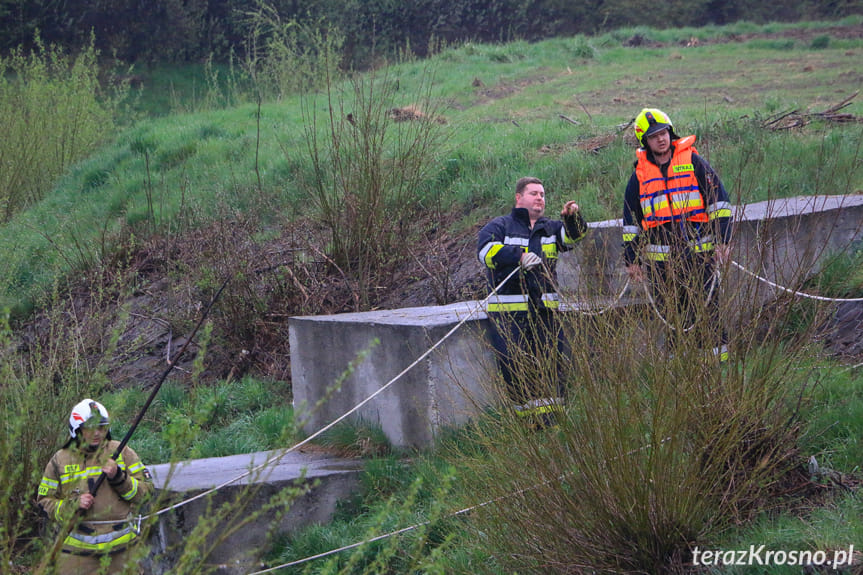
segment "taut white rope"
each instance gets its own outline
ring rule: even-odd
[[[809,294],[782,286],[767,279],[749,270],[740,264],[733,260],[732,259],[731,264],[746,273],[778,290],[793,294],[797,296],[812,299],[823,301],[840,302],[858,302],[863,301],[863,298],[831,298]]]

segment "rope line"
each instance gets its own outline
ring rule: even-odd
[[[841,302],[859,302],[863,301],[863,298],[831,298],[809,294],[786,287],[782,286],[767,279],[749,270],[740,264],[733,260],[731,260],[731,264],[746,273],[778,290],[793,294],[800,297],[808,298],[822,301]]]
[[[622,298],[626,292],[629,287],[630,283],[630,279],[628,277],[623,287],[616,297],[605,307],[599,310],[600,311],[584,310],[578,309],[577,312],[583,315],[592,316],[598,316],[603,314],[616,306]]]
[[[249,575],[263,575],[284,568],[295,566],[359,547],[363,545],[399,535],[429,525],[432,521],[425,521],[413,525],[311,556],[275,566],[248,574]],[[863,302],[863,298],[830,298],[805,293],[779,285],[750,271],[732,259],[731,264],[750,275],[775,288],[799,296],[823,301],[844,302]],[[550,482],[550,480],[476,505],[459,510],[444,517],[448,518],[458,516],[498,501],[504,498],[520,494]],[[622,297],[630,283],[628,278],[623,288],[610,305],[597,312],[577,310],[586,315],[601,315],[613,307]],[[661,314],[645,282],[642,282],[647,296],[655,313],[669,328],[674,329]],[[720,280],[720,274],[718,268],[713,275],[707,298],[707,303],[711,299]],[[650,447],[646,445],[623,454],[628,455]],[[464,320],[444,337],[439,343],[445,339],[464,322]],[[570,472],[557,478],[559,480],[575,472]],[[668,437],[660,441],[661,445],[672,438]],[[686,333],[694,327],[694,323],[690,327],[683,329]],[[863,365],[858,363],[848,369],[853,369]],[[512,275],[511,273],[501,284],[505,283]],[[485,299],[490,298],[500,286]]]
[[[279,451],[277,455],[266,459],[263,463],[204,492],[147,515],[138,515],[135,519],[138,523],[159,516],[207,496],[225,487],[249,476],[280,460],[289,453],[307,444],[339,423],[368,403],[400,378],[437,348],[468,320],[473,314],[468,314],[422,355],[383,386],[339,417],[305,439],[290,447]],[[845,302],[863,302],[863,298],[829,298],[808,294],[779,285],[750,271],[732,259],[731,264],[748,274],[777,289],[799,296],[826,301]],[[623,288],[609,305],[597,312],[576,310],[585,315],[601,315],[616,305],[623,296],[630,284],[628,278]],[[648,298],[654,311],[667,327],[674,329],[660,313],[653,298],[646,286],[646,282],[642,282]],[[486,303],[521,267],[516,267],[508,276],[497,285],[481,303]],[[712,278],[708,301],[712,297],[719,279],[718,269]],[[92,524],[104,524],[115,523],[115,521],[93,521]],[[693,328],[694,324],[683,331],[687,332]]]
[[[811,294],[786,287],[778,284],[749,270],[744,266],[731,259],[730,263],[742,271],[776,289],[799,297],[830,302],[859,302],[863,301],[863,297],[859,298],[833,298]],[[676,330],[663,316],[659,310],[657,305],[649,290],[646,282],[642,282],[644,290],[654,312],[665,325],[672,330]],[[715,288],[721,280],[718,268],[714,274],[706,302],[709,302],[714,293]],[[693,324],[682,331],[688,332],[695,327],[695,321]],[[624,292],[629,283],[628,279],[625,287],[624,285]],[[619,299],[623,292],[620,293]]]

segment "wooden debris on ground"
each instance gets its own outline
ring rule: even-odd
[[[616,132],[614,132],[593,137],[578,142],[574,145],[579,149],[595,153],[614,142],[617,138],[622,137],[626,143],[637,146],[637,142],[631,130],[627,129],[634,123],[634,118],[628,122],[617,126]]]
[[[409,106],[393,108],[389,110],[389,117],[395,122],[418,121],[423,120],[428,118],[426,114],[416,105],[407,105]],[[433,116],[432,120],[439,124],[446,124],[447,122],[446,118],[439,116]]]
[[[814,120],[819,120],[840,123],[863,123],[863,118],[847,112],[841,112],[842,109],[846,108],[859,93],[858,91],[849,97],[821,112],[802,112],[798,109],[784,111],[768,118],[760,124],[763,128],[775,131],[799,128],[805,126]]]

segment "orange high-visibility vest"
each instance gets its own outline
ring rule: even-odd
[[[674,152],[667,171],[668,177],[664,176],[658,166],[648,160],[646,150],[638,149],[637,157],[636,175],[640,185],[640,201],[643,217],[641,224],[644,229],[653,228],[667,223],[685,220],[692,222],[708,222],[709,218],[706,212],[703,197],[700,191],[692,160],[694,150],[695,135],[673,141]]]

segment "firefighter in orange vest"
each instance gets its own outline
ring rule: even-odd
[[[108,412],[102,404],[91,399],[84,399],[73,407],[69,419],[70,440],[48,462],[38,489],[37,503],[50,518],[61,523],[72,520],[77,512],[83,515],[65,540],[57,561],[57,575],[71,575],[87,573],[120,573],[130,560],[130,547],[138,539],[139,529],[132,519],[132,510],[146,500],[153,490],[150,474],[135,452],[126,445],[116,461],[110,458],[120,443],[110,438]],[[104,472],[107,479],[93,496],[90,492],[90,486]]]
[[[640,145],[634,170],[626,187],[623,214],[623,236],[624,258],[630,280],[641,282],[649,274],[657,307],[673,330],[671,341],[680,341],[680,334],[696,327],[701,337],[709,339],[713,353],[723,362],[728,358],[726,330],[720,324],[717,267],[730,257],[731,207],[727,193],[719,177],[706,160],[694,148],[695,136],[678,137],[668,116],[662,110],[645,108],[635,118],[635,135]]]

